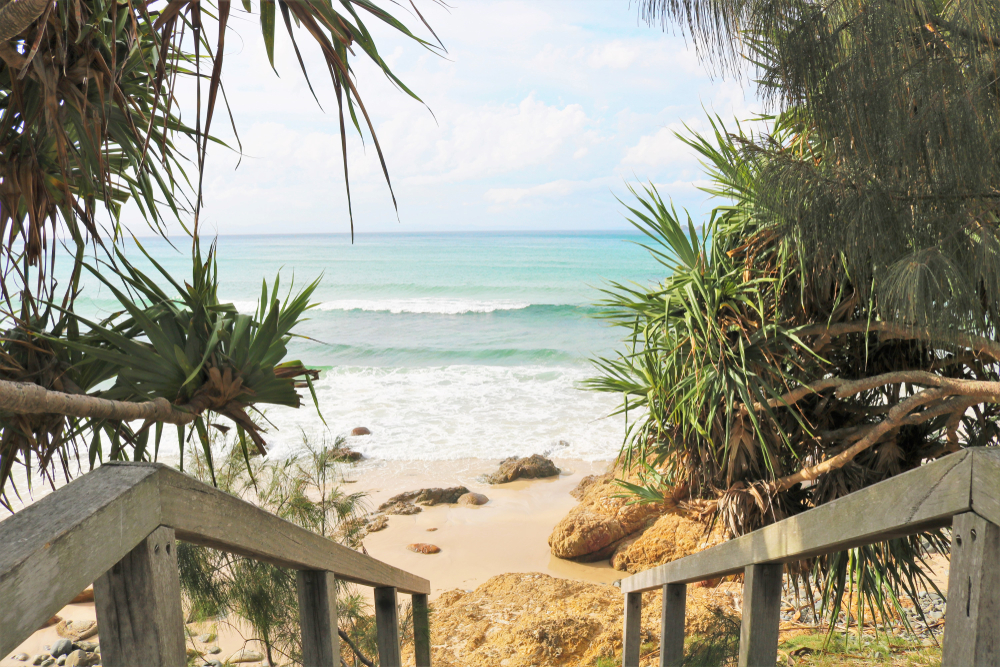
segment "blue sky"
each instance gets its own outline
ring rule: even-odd
[[[685,124],[704,129],[705,109],[727,118],[748,118],[760,108],[751,90],[736,80],[712,79],[683,38],[637,22],[637,8],[626,0],[451,0],[449,10],[426,0],[418,5],[449,51],[441,58],[383,28],[375,33],[382,52],[396,73],[426,102],[427,108],[396,90],[375,68],[359,58],[355,60],[359,88],[375,122],[399,204],[398,222],[373,147],[352,133],[349,148],[356,230],[366,232],[610,229],[627,227],[615,195],[625,197],[625,180],[649,180],[697,218],[711,207],[704,194],[695,190],[702,173],[692,153],[672,135]],[[276,41],[277,77],[267,62],[255,17],[237,11],[234,4],[223,79],[243,145],[243,158],[217,148],[211,150],[205,180],[204,232],[225,234],[346,232],[348,227],[335,103],[328,76],[323,76],[318,50],[304,38],[304,54],[325,112],[312,99],[286,36]],[[230,141],[225,114],[217,114],[213,129]],[[398,14],[412,26],[419,26],[413,16]]]

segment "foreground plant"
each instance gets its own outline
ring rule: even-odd
[[[249,458],[241,442],[229,439],[225,444],[224,456],[215,468],[204,453],[192,449],[190,471],[204,480],[214,479],[218,487],[297,525],[351,548],[360,549],[365,532],[366,500],[363,493],[345,493],[342,488],[342,465],[329,447],[315,448],[304,440],[305,453],[281,460]],[[200,620],[219,618],[239,631],[248,629],[253,633],[245,640],[261,642],[270,666],[289,661],[301,662],[301,639],[295,571],[240,556],[180,542],[177,550],[182,589],[190,604],[189,617]],[[374,652],[374,626],[368,606],[353,587],[338,579],[338,618],[344,642],[360,664],[371,665]],[[342,446],[342,439],[338,439],[333,448]]]

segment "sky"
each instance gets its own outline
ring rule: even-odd
[[[348,152],[356,231],[365,232],[622,229],[629,226],[617,197],[628,199],[627,182],[650,181],[697,221],[713,204],[697,187],[704,179],[696,156],[673,135],[685,127],[704,131],[708,112],[727,120],[749,118],[760,109],[752,90],[741,81],[711,76],[682,36],[640,23],[636,5],[626,0],[449,0],[448,9],[428,0],[416,3],[448,50],[442,57],[371,20],[366,21],[391,69],[423,100],[423,105],[400,92],[363,56],[353,59],[357,83],[383,149],[398,204],[398,218],[372,144],[351,131]],[[268,64],[256,17],[239,11],[234,2],[222,77],[244,154],[212,146],[206,170],[202,232],[222,234],[344,233],[349,227],[335,99],[317,48],[307,37],[299,39],[320,103],[312,98],[284,31],[276,38],[276,74]],[[216,114],[212,131],[235,148],[236,144],[224,112]],[[398,10],[396,15],[422,36],[431,37],[414,16]]]

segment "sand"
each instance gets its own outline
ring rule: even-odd
[[[477,480],[480,475],[496,470],[499,460],[463,459],[451,461],[364,461],[345,470],[345,490],[366,492],[372,510],[396,493],[428,487],[464,486],[491,499],[483,506],[442,505],[424,508],[420,514],[389,517],[389,527],[366,537],[364,544],[370,556],[428,579],[432,587],[432,599],[448,589],[471,590],[495,575],[510,572],[542,572],[558,577],[597,582],[612,582],[625,576],[606,563],[579,564],[552,558],[546,541],[556,523],[578,502],[569,493],[584,476],[606,471],[609,463],[554,459],[563,472],[556,478],[517,481],[493,487]],[[32,657],[59,639],[54,626],[38,631],[8,655],[0,658],[0,667],[10,667],[31,664],[12,660],[10,656],[23,652]],[[216,658],[223,660],[245,644],[238,628],[218,627],[220,653]],[[58,614],[67,620],[95,619],[93,603],[67,606]],[[405,548],[416,541],[440,546],[442,552],[432,555],[415,554]],[[208,631],[207,627],[192,628],[195,634]],[[39,489],[33,501],[47,494]]]

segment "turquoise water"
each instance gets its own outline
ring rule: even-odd
[[[313,299],[319,304],[298,331],[312,339],[292,342],[292,356],[324,370],[317,387],[326,428],[313,409],[273,409],[267,414],[277,428],[268,435],[275,452],[295,449],[303,437],[326,441],[359,425],[370,427],[374,436],[351,441],[369,456],[393,459],[449,459],[473,456],[486,458],[544,452],[559,456],[597,460],[613,457],[620,445],[624,426],[620,418],[601,419],[615,407],[615,397],[580,391],[576,384],[591,373],[587,358],[612,351],[620,334],[592,316],[604,280],[648,282],[662,278],[662,268],[634,243],[641,237],[624,232],[600,233],[358,234],[353,245],[347,235],[219,237],[220,296],[248,312],[255,308],[262,281],[281,273],[282,292],[293,279],[297,287],[323,277]],[[176,277],[190,271],[186,246],[176,253],[162,239],[142,242]],[[106,289],[89,280],[80,306],[104,312],[115,307]]]

